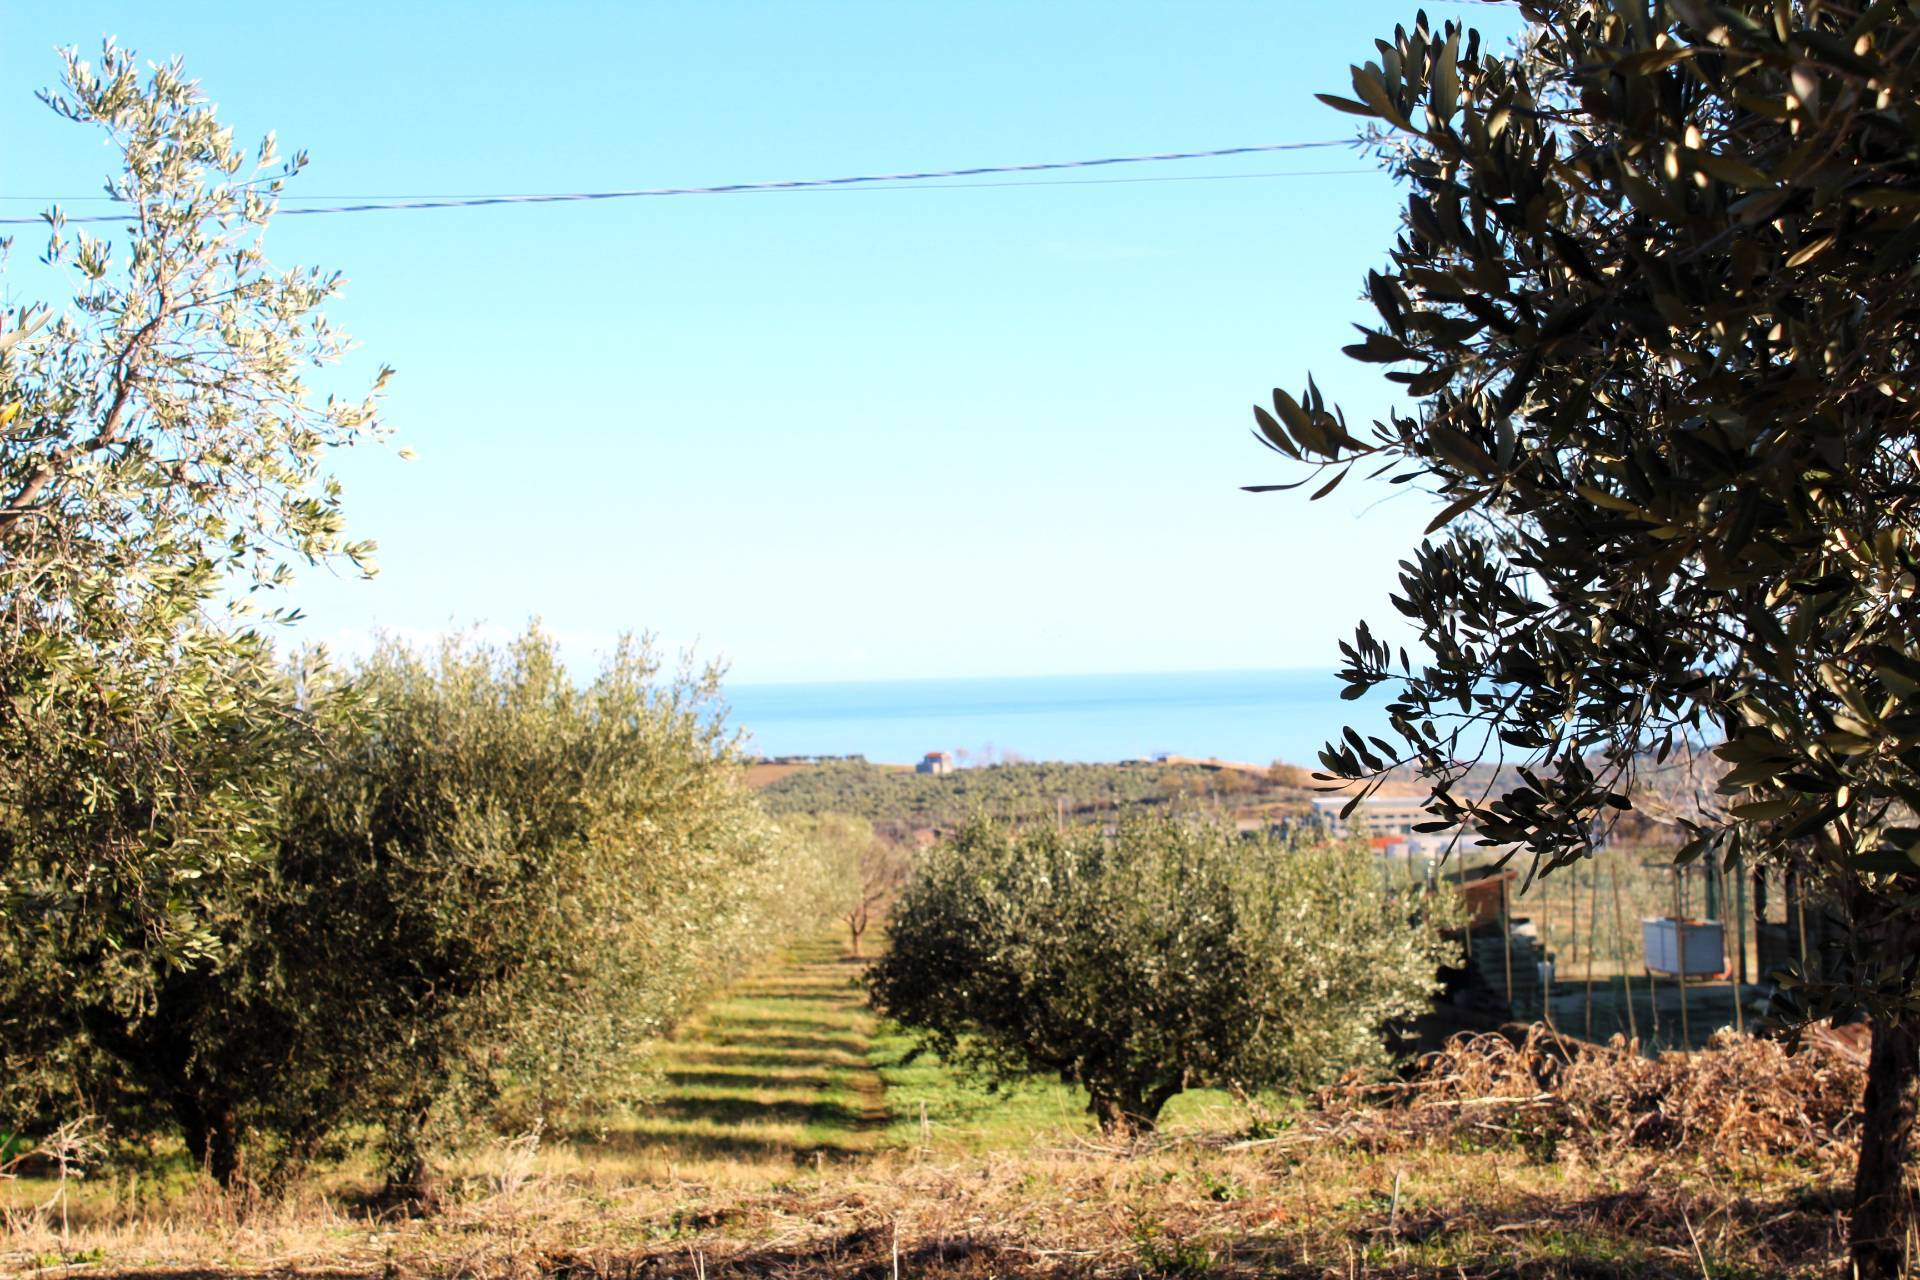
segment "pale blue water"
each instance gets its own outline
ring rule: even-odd
[[[767,756],[862,754],[875,762],[912,762],[932,750],[967,751],[969,763],[1005,758],[1091,762],[1151,757],[1156,751],[1261,763],[1279,759],[1314,767],[1319,747],[1349,723],[1365,732],[1381,732],[1385,689],[1360,702],[1341,702],[1339,681],[1330,671],[1269,671],[736,685],[727,688],[732,724],[750,733],[749,751]]]

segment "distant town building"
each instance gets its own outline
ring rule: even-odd
[[[945,774],[951,772],[953,765],[950,753],[943,751],[933,751],[925,754],[915,767],[915,772],[922,774]]]
[[[866,755],[859,753],[839,755],[824,755],[818,754],[802,755],[756,756],[751,758],[752,763],[766,765],[813,765],[839,762],[866,763]]]
[[[1472,832],[1453,829],[1437,832],[1417,832],[1414,825],[1434,820],[1425,807],[1425,797],[1385,797],[1376,795],[1362,800],[1344,820],[1340,815],[1351,797],[1318,797],[1311,802],[1314,820],[1326,830],[1339,835],[1363,835],[1377,852],[1389,857],[1416,857],[1437,859],[1469,851],[1477,857],[1501,856],[1517,849],[1517,845],[1485,846]]]
[[[1415,824],[1432,820],[1426,810],[1424,797],[1385,797],[1375,795],[1362,800],[1345,819],[1340,815],[1350,801],[1350,797],[1327,797],[1313,799],[1312,804],[1314,816],[1326,829],[1336,834],[1365,836],[1375,849],[1390,856],[1440,856],[1454,837],[1454,832],[1422,833],[1414,831]]]

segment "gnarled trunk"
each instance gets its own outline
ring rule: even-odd
[[[1147,1114],[1145,1104],[1138,1098],[1096,1089],[1090,1091],[1088,1111],[1094,1116],[1104,1135],[1120,1137],[1141,1133],[1152,1132],[1155,1127],[1155,1117]]]
[[[1905,1274],[1913,1214],[1904,1183],[1920,1089],[1920,1021],[1911,1014],[1899,1020],[1877,1015],[1872,1022],[1872,1035],[1850,1236],[1854,1274],[1861,1280],[1895,1280]]]
[[[419,1206],[430,1206],[439,1202],[430,1157],[433,1102],[431,1096],[420,1096],[408,1109],[388,1119],[382,1153],[386,1176],[383,1197],[391,1202]]]
[[[1095,1085],[1089,1083],[1089,1113],[1095,1117],[1103,1133],[1114,1137],[1154,1132],[1158,1116],[1169,1100],[1184,1088],[1183,1081],[1159,1084],[1146,1089]]]

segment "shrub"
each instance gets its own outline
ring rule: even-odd
[[[1241,838],[1227,825],[1177,817],[1132,815],[1114,831],[1034,829],[1021,833],[982,820],[924,858],[890,921],[891,949],[868,978],[877,1008],[918,1034],[925,1047],[997,1081],[1045,1070],[1085,1086],[1102,1129],[1151,1128],[1166,1101],[1189,1086],[1289,1089],[1319,1084],[1345,1070],[1384,1064],[1383,1026],[1423,1005],[1448,950],[1423,906],[1390,891],[1371,854],[1356,846]]]

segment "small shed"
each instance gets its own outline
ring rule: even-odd
[[[1470,926],[1475,927],[1497,925],[1507,911],[1512,891],[1510,887],[1519,874],[1509,868],[1470,878],[1471,872],[1455,882],[1468,912]]]

